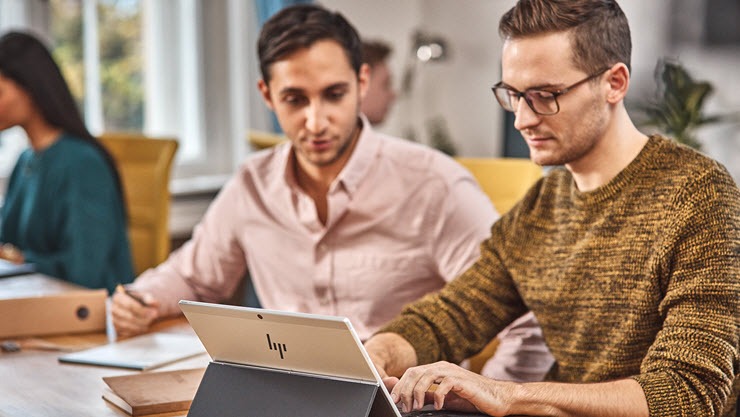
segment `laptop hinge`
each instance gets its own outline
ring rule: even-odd
[[[264,368],[217,362],[209,363],[191,406],[188,417],[200,417],[213,416],[228,417],[232,416],[279,417],[293,416],[298,417],[368,417],[379,387],[377,383]]]

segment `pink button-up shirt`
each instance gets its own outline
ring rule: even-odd
[[[489,200],[468,172],[452,159],[428,147],[373,132],[365,122],[359,141],[345,167],[331,185],[328,195],[328,216],[325,226],[319,221],[313,200],[298,187],[295,181],[293,157],[289,142],[251,156],[214,200],[188,242],[159,267],[144,272],[135,282],[134,288],[153,293],[161,302],[160,312],[165,315],[179,314],[178,299],[220,302],[230,297],[248,268],[259,299],[265,308],[344,316],[349,318],[361,338],[366,339],[383,324],[398,314],[403,305],[441,287],[473,263],[479,254],[478,244],[486,238],[497,215]]]

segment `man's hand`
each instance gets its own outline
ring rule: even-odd
[[[409,368],[400,380],[389,378],[383,381],[391,392],[392,398],[403,412],[421,409],[424,405],[433,402],[435,409],[443,409],[468,412],[483,412],[490,415],[508,415],[511,407],[507,402],[516,387],[515,383],[492,380],[447,362],[438,362],[431,364]]]
[[[575,415],[591,415],[620,417],[624,416],[647,417],[649,413],[646,399],[642,389],[638,382],[632,379],[625,379],[606,382],[585,384],[543,382],[533,383],[519,383],[490,379],[447,362],[439,362],[431,364],[409,368],[400,380],[387,379],[383,381],[391,389],[391,396],[403,412],[421,409],[425,403],[434,403],[434,408],[468,412],[475,411],[494,416],[515,415],[540,416]]]
[[[151,294],[143,293],[129,294],[120,285],[114,293],[112,299],[112,303],[111,314],[117,335],[124,337],[128,337],[137,335],[146,332],[153,321],[159,317],[158,308],[159,303]]]
[[[416,352],[409,342],[399,335],[394,333],[381,333],[373,336],[364,343],[365,348],[372,361],[381,377],[385,378],[389,376],[400,376],[407,368],[417,364]]]

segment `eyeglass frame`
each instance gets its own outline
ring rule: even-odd
[[[517,102],[523,98],[531,110],[536,114],[542,116],[549,116],[558,114],[560,110],[560,106],[557,98],[571,91],[579,86],[600,76],[612,68],[611,67],[607,67],[571,85],[556,91],[551,91],[539,89],[528,89],[522,92],[505,85],[502,80],[490,88],[491,89],[496,99],[502,108],[506,111],[515,112],[514,108],[509,109],[504,105],[496,92],[497,89],[501,89],[513,94],[517,97]],[[549,113],[543,113],[536,110],[527,94],[534,91],[544,92],[550,94],[551,94],[556,106],[555,112]]]

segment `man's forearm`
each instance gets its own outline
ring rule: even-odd
[[[365,347],[377,368],[378,367],[387,374],[382,376],[395,376],[399,377],[410,367],[417,365],[417,358],[416,353],[411,344],[398,334],[394,333],[381,333],[373,336],[365,342]]]
[[[601,417],[620,416],[649,417],[649,412],[646,399],[642,387],[634,380],[628,379],[609,382],[588,384],[542,383],[529,383],[520,385],[514,392],[511,407],[511,414],[559,416],[592,416],[597,415]]]

